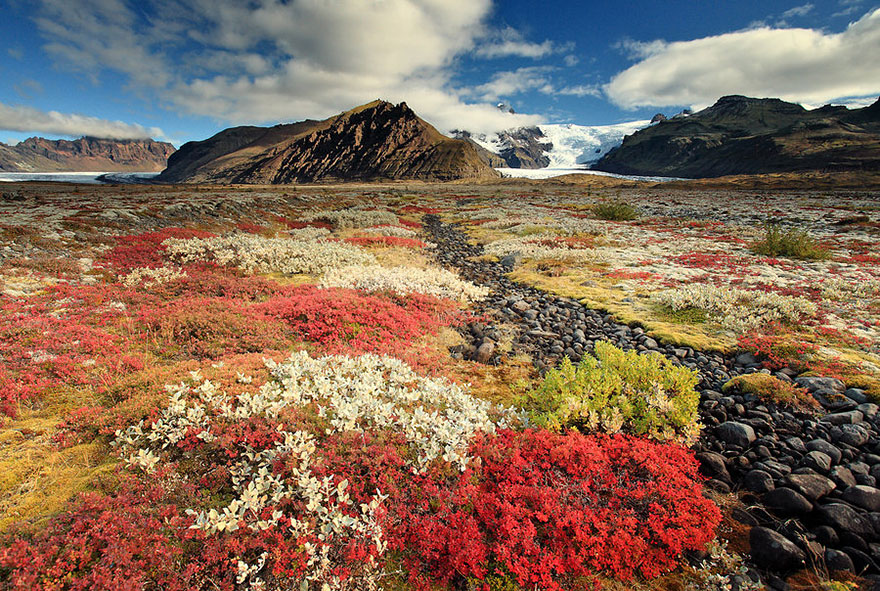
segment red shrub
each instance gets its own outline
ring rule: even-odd
[[[395,547],[408,548],[417,569],[426,569],[443,582],[464,576],[483,580],[493,566],[513,576],[523,588],[561,589],[561,584],[578,586],[577,579],[602,574],[625,580],[635,576],[654,577],[675,567],[682,552],[703,547],[713,538],[721,514],[712,502],[703,497],[696,463],[691,452],[679,447],[626,436],[584,435],[574,432],[562,435],[541,430],[505,431],[477,440],[471,451],[481,461],[462,475],[451,491],[432,490],[420,504],[417,499],[406,499],[404,507],[431,508],[426,515],[408,515],[399,525]]]
[[[84,494],[69,510],[54,518],[47,527],[30,539],[20,538],[0,550],[0,567],[9,571],[3,588],[12,591],[138,591],[148,588],[160,588],[166,591],[183,591],[195,588],[189,581],[193,568],[181,560],[182,549],[176,539],[187,525],[175,506],[162,502],[162,490],[158,487],[137,487],[110,497],[95,493]]]
[[[252,306],[227,298],[181,297],[166,304],[141,310],[138,315],[138,321],[144,327],[147,337],[161,350],[180,351],[191,357],[215,359],[227,354],[257,352],[269,349],[285,348],[289,344],[283,333],[283,324],[267,317]]]
[[[441,326],[448,324],[454,319],[454,304],[426,296],[396,297],[364,294],[352,289],[319,289],[313,286],[301,286],[254,308],[273,318],[284,320],[300,336],[319,345],[327,352],[365,352],[388,353],[389,349],[435,331]]]
[[[112,266],[118,273],[124,273],[140,267],[158,267],[164,264],[163,254],[165,249],[162,245],[163,241],[170,238],[202,238],[215,236],[209,232],[183,228],[166,228],[162,230],[135,235],[120,236],[115,238],[116,245],[103,256],[100,262]]]

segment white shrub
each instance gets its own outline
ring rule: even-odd
[[[401,266],[395,267],[383,267],[378,265],[357,266],[333,268],[325,274],[321,283],[321,287],[337,287],[352,288],[368,291],[391,291],[402,295],[418,293],[461,301],[467,301],[481,299],[488,295],[489,289],[461,279],[456,274],[441,268],[433,268],[427,269]]]
[[[163,266],[156,268],[142,267],[134,269],[122,278],[122,283],[127,287],[132,287],[141,286],[147,287],[168,282],[179,278],[186,277],[186,273],[180,270]]]
[[[815,314],[817,310],[816,304],[802,297],[788,296],[758,291],[751,291],[727,287],[717,287],[701,284],[694,284],[686,286],[662,291],[652,296],[657,303],[667,306],[675,312],[694,308],[706,311],[713,320],[732,330],[743,331],[764,326],[773,322],[796,322]]]
[[[248,272],[300,274],[320,274],[334,267],[375,263],[374,257],[356,246],[347,243],[318,240],[297,240],[286,238],[271,238],[245,233],[238,233],[221,237],[182,239],[169,239],[163,242],[169,256],[181,263],[186,263],[204,260],[214,261],[219,264],[236,266]]]

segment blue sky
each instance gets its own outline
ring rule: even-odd
[[[230,125],[274,123],[324,117],[377,98],[406,102],[444,132],[458,127],[483,132],[539,122],[597,125],[647,118],[657,112],[674,113],[685,107],[703,107],[728,93],[779,97],[814,107],[831,102],[865,104],[880,93],[880,4],[868,0],[692,2],[615,2],[487,0],[1,0],[0,11],[0,141],[15,142],[30,136],[75,137],[85,134],[113,137],[155,137],[179,143],[204,138]],[[494,108],[499,101],[513,106],[516,116]]]

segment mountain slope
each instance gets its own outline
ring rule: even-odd
[[[161,182],[195,182],[261,184],[280,184],[300,182],[398,179],[447,180],[498,176],[496,172],[481,159],[475,147],[466,141],[448,138],[420,118],[404,103],[396,105],[383,101],[375,101],[322,121],[308,121],[269,128],[249,127],[227,129],[205,141],[187,143],[169,160],[168,168],[156,179]]]
[[[85,137],[75,140],[50,140],[38,137],[32,137],[14,146],[0,143],[0,171],[11,172],[157,172],[165,167],[169,157],[174,153],[174,147],[169,143],[155,141],[151,139],[137,140],[122,140]]]
[[[603,171],[625,174],[671,176],[698,178],[807,170],[880,170],[880,101],[869,107],[854,110],[828,106],[812,110],[776,99],[758,99],[739,96],[722,97],[715,105],[689,116],[669,119],[635,133],[599,161],[593,168]]]

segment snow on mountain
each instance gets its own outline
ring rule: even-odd
[[[536,126],[545,137],[537,139],[541,143],[552,143],[552,148],[544,154],[550,159],[548,168],[581,168],[597,161],[607,152],[621,144],[624,137],[650,125],[649,119],[616,124],[597,126],[586,126],[571,124],[543,124]],[[492,136],[474,135],[470,138],[486,149],[497,154],[502,154],[521,142],[515,141],[516,130],[509,130]]]
[[[554,168],[576,167],[580,165],[591,164],[597,161],[606,153],[621,144],[624,137],[648,126],[651,122],[646,120],[600,126],[585,126],[570,124],[551,124],[538,126],[546,138],[554,146],[547,154],[550,160],[549,167]]]

